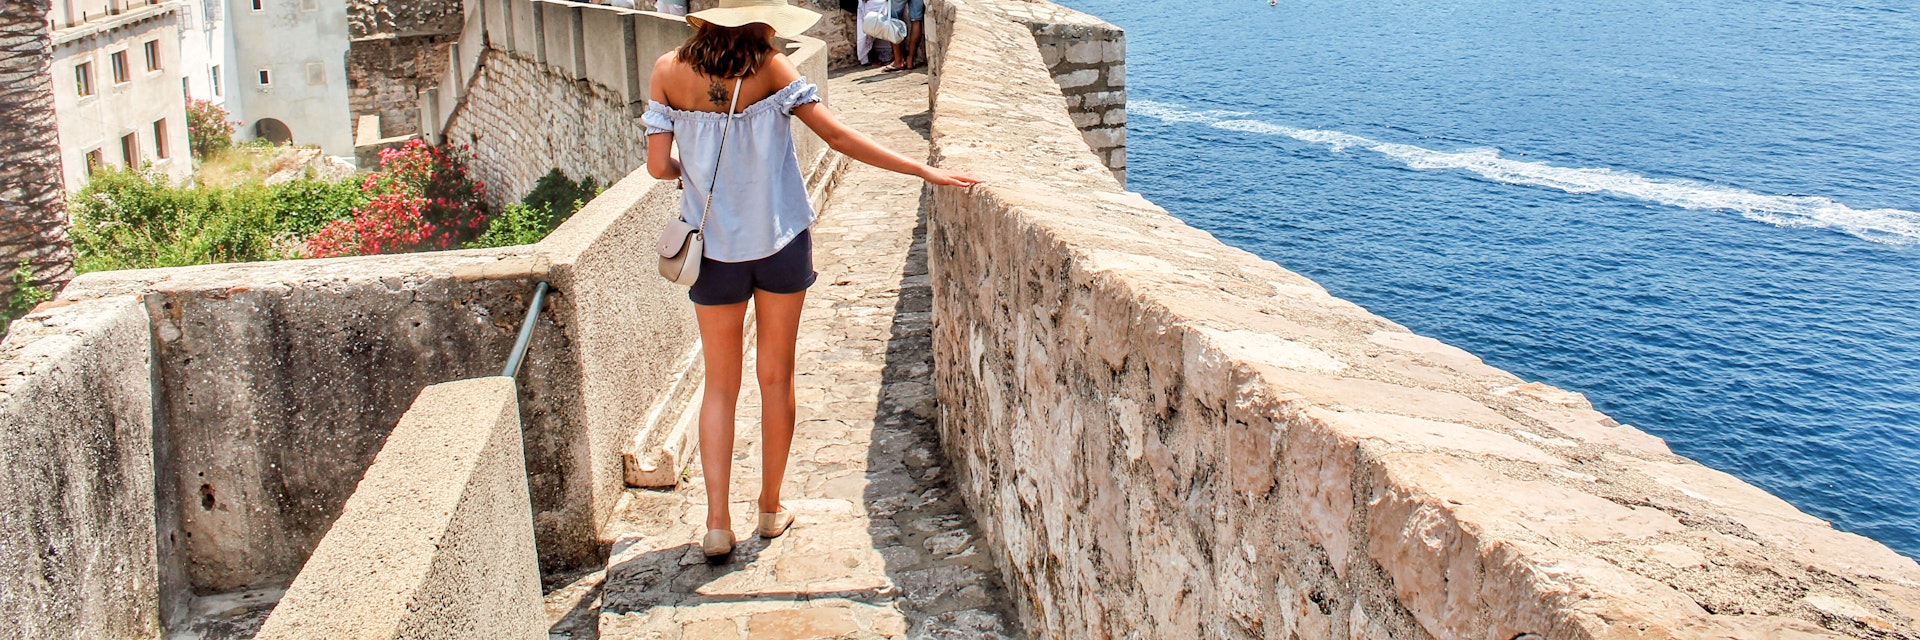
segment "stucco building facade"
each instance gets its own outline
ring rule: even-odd
[[[276,142],[318,146],[329,155],[352,157],[353,142],[348,83],[344,70],[349,47],[348,12],[345,0],[231,0],[228,5],[226,29],[235,79],[226,97],[227,108],[241,124],[239,133],[245,138],[264,138]]]
[[[175,179],[186,179],[191,173],[179,50],[179,6],[155,0],[60,0],[51,6],[52,64],[61,152],[63,182],[71,192],[84,186],[91,166],[127,167],[149,165]]]

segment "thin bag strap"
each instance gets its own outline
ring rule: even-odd
[[[716,158],[713,178],[710,182],[704,210],[699,228],[700,233],[704,236],[704,229],[711,211],[714,195],[718,185],[717,182],[726,143],[730,133],[730,129],[734,120],[744,76],[737,79],[729,109],[728,116],[723,127],[723,133],[719,148],[716,153]]]

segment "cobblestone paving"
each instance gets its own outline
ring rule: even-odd
[[[608,639],[961,638],[1023,638],[965,505],[949,487],[935,430],[930,353],[930,306],[918,180],[858,164],[848,170],[814,229],[818,283],[810,292],[799,340],[797,379],[799,419],[785,496],[798,521],[786,536],[767,542],[752,535],[759,467],[758,400],[750,364],[740,409],[732,496],[735,532],[744,534],[729,564],[707,566],[696,545],[706,513],[700,469],[672,492],[631,491],[624,502],[619,531],[629,532],[616,544],[599,595],[599,637]],[[832,105],[843,120],[892,147],[915,156],[926,154],[926,75],[859,72],[838,76],[831,83]],[[571,620],[580,620],[593,609],[586,595]],[[578,625],[560,624],[555,637]]]

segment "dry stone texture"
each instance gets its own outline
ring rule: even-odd
[[[553,168],[562,168],[576,181],[592,175],[600,184],[610,184],[645,164],[645,125],[629,115],[628,106],[619,94],[601,85],[564,77],[551,68],[519,55],[490,49],[484,54],[479,72],[447,134],[447,142],[471,147],[475,174],[488,185],[488,195],[495,205],[516,200],[531,190],[535,181]]]
[[[153,398],[149,382],[152,360],[145,312],[137,298],[126,296],[42,308],[18,321],[0,346],[0,638],[75,639],[156,637],[160,631],[161,607],[155,560]]]
[[[672,492],[632,491],[621,518],[626,533],[616,542],[608,571],[581,584],[603,580],[597,617],[599,638],[737,639],[826,638],[1023,638],[998,586],[992,557],[949,480],[932,422],[935,413],[928,344],[931,325],[918,179],[859,165],[849,170],[813,230],[819,283],[810,291],[798,347],[799,421],[786,490],[787,506],[797,512],[798,523],[784,536],[769,542],[750,535],[758,484],[758,401],[749,367],[741,408],[732,495],[736,532],[746,532],[730,564],[708,566],[696,546],[704,530],[705,492],[697,462],[684,486]],[[863,72],[834,79],[841,117],[896,149],[924,153],[925,75],[882,76]],[[582,638],[592,633],[592,599],[583,585],[557,591],[549,609],[562,619],[556,630]]]
[[[347,4],[349,35],[354,40],[415,36],[429,34],[454,34],[460,32],[463,21],[463,1],[457,0],[350,0]]]
[[[415,37],[365,40],[352,43],[347,56],[346,71],[350,90],[349,107],[355,118],[366,115],[380,116],[379,138],[389,138],[420,133],[419,92],[436,84],[445,72],[448,62],[448,45],[453,39],[447,35],[428,35]]]
[[[1747,484],[1669,453],[1663,442],[1594,411],[1579,395],[1524,381],[1440,342],[1420,337],[1252,254],[1227,247],[1118,185],[1088,148],[1029,26],[1005,17],[1016,0],[938,0],[933,137],[937,159],[988,179],[979,189],[934,189],[928,235],[935,315],[933,342],[942,443],[1031,634],[1048,637],[1313,638],[1920,638],[1920,566],[1869,540],[1840,532]]]

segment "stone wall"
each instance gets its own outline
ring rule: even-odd
[[[531,190],[535,182],[553,168],[562,167],[569,177],[578,180],[591,176],[604,185],[646,163],[645,127],[629,115],[623,98],[595,84],[569,81],[534,61],[498,52],[489,52],[458,119],[449,129],[448,142],[466,145],[472,150],[474,175],[489,186],[489,197],[501,202],[515,201]]]
[[[198,595],[288,584],[323,537],[394,425],[420,390],[431,384],[495,374],[512,345],[535,281],[547,275],[547,262],[529,251],[491,250],[87,274],[68,286],[66,299],[132,294],[142,296],[152,318],[160,409],[162,560],[170,576]],[[545,559],[553,567],[589,562],[595,546],[577,416],[578,374],[573,345],[561,331],[538,331],[527,367],[527,454]]]
[[[1034,637],[1329,638],[1920,638],[1920,565],[1868,539],[1840,532],[1750,485],[1670,453],[1663,442],[1595,411],[1579,395],[1517,378],[1451,346],[1412,333],[1256,256],[1225,246],[1118,185],[1085,143],[1028,27],[1008,19],[995,0],[936,0],[934,143],[937,162],[987,179],[978,189],[933,189],[928,238],[935,315],[934,348],[943,440],[957,477]]]
[[[1066,98],[1069,113],[1087,143],[1124,186],[1126,182],[1126,111],[1127,97],[1125,77],[1126,46],[1124,30],[1096,17],[1045,1],[1008,0],[997,7],[1005,16],[1030,28],[1044,63]]]
[[[348,0],[346,5],[350,38],[357,40],[372,38],[454,34],[461,30],[464,8],[462,0]]]
[[[419,92],[436,84],[448,65],[449,45],[461,35],[469,8],[462,0],[348,0],[346,5],[348,34],[351,42],[345,63],[351,117],[356,126],[362,116],[380,116],[379,138],[389,138],[420,133]]]
[[[352,43],[346,61],[350,108],[356,120],[361,116],[374,115],[381,118],[377,138],[390,138],[420,133],[419,92],[434,85],[448,67],[448,49],[455,35],[425,35],[412,37],[357,40]],[[375,168],[364,164],[363,169]]]
[[[263,640],[400,639],[546,639],[546,614],[541,597],[514,379],[494,377],[435,385],[424,390],[393,431],[341,515],[256,637]]]
[[[697,335],[683,289],[659,280],[645,256],[664,220],[677,214],[679,191],[646,175],[639,146],[616,167],[600,164],[612,147],[595,147],[602,157],[560,156],[518,169],[507,161],[538,149],[553,122],[524,119],[475,144],[476,165],[498,194],[513,198],[554,165],[576,176],[592,175],[614,185],[538,245],[502,249],[98,273],[77,279],[54,305],[130,296],[144,305],[150,332],[153,374],[149,519],[158,521],[148,560],[157,566],[162,617],[174,621],[191,600],[289,584],[325,535],[412,398],[428,385],[491,374],[504,360],[537,281],[555,287],[523,368],[520,409],[535,535],[542,569],[559,572],[602,560],[602,528],[623,488],[621,450],[643,426],[645,412],[673,388]],[[685,23],[653,14],[540,0],[496,0],[497,14],[472,4],[462,37],[450,47],[447,69],[425,100],[422,121],[455,121],[493,96],[526,102],[537,87],[555,102],[574,100],[577,117],[605,123],[608,132],[641,132],[633,101],[644,93],[646,62],[684,37]],[[837,162],[819,139],[803,129],[795,134],[815,189],[830,183]],[[792,45],[796,60],[809,74],[825,77],[824,44],[804,38]],[[539,71],[514,87],[488,79],[515,69]],[[32,423],[23,437],[44,438],[51,424]],[[7,504],[35,509],[36,496],[16,495]],[[0,523],[9,537],[26,523]],[[47,608],[37,593],[27,604]]]
[[[152,638],[160,634],[160,602],[156,579],[151,376],[146,315],[137,298],[119,297],[43,309],[18,321],[0,349],[0,637],[45,639]]]
[[[502,249],[98,273],[79,278],[0,347],[0,371],[86,371],[138,361],[138,389],[152,399],[128,404],[110,380],[47,396],[79,408],[62,413],[0,397],[0,421],[35,459],[14,467],[21,491],[0,493],[0,512],[52,515],[0,519],[0,556],[35,557],[37,546],[5,547],[14,540],[37,541],[45,518],[68,518],[45,502],[50,495],[88,496],[88,471],[115,483],[113,468],[70,466],[43,450],[67,442],[145,450],[150,459],[128,473],[153,484],[115,501],[145,522],[148,543],[116,541],[109,550],[72,558],[57,544],[59,571],[80,571],[99,558],[158,575],[158,600],[119,593],[92,615],[121,616],[158,609],[173,622],[192,599],[288,585],[329,530],[413,397],[429,385],[495,374],[505,358],[537,281],[553,285],[521,373],[519,409],[535,539],[543,570],[561,571],[600,561],[607,541],[602,529],[623,489],[621,448],[636,437],[647,411],[672,390],[697,335],[684,289],[659,279],[650,261],[632,258],[650,251],[659,226],[678,211],[678,190],[639,171],[602,193],[540,244]],[[125,339],[95,349],[58,351],[75,329],[37,330],[86,324],[64,318],[105,300],[121,300],[138,327]],[[145,428],[109,434],[74,431],[66,420],[89,402],[133,409]],[[79,587],[60,579],[43,588],[8,585],[6,607],[63,615]],[[74,539],[97,549],[116,533],[102,518],[125,516],[92,507],[71,526],[95,532]],[[66,377],[21,374],[21,380],[65,383]],[[135,579],[89,585],[139,589]]]

